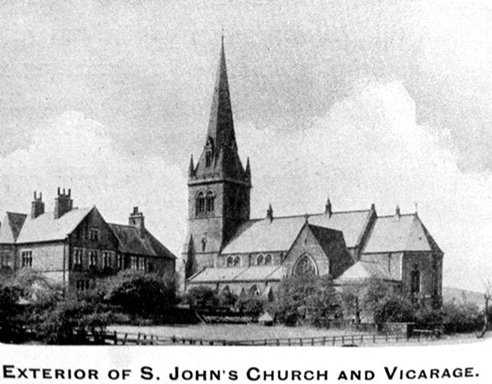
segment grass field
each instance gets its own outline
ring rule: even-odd
[[[361,334],[361,332],[357,332],[350,330],[346,331],[334,329],[324,329],[308,327],[263,326],[258,324],[200,324],[196,325],[172,326],[125,326],[115,325],[108,328],[109,331],[115,331],[123,333],[137,333],[139,332],[164,338],[176,337],[179,338],[188,338],[209,340],[214,339],[237,340],[250,340],[284,338],[292,338],[329,337],[347,335]],[[439,339],[422,339],[419,341],[415,339],[405,340],[397,342],[392,341],[387,343],[383,341],[379,341],[375,344],[370,342],[359,344],[361,346],[406,345],[430,345],[449,344],[472,343],[492,338],[490,332],[485,339],[477,339],[475,334],[465,334],[449,336],[445,336]]]

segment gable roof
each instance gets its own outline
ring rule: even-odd
[[[44,242],[51,241],[64,240],[69,234],[73,232],[82,221],[95,207],[89,208],[75,208],[65,213],[64,215],[57,219],[54,218],[54,212],[47,212],[33,219],[30,218],[26,220],[17,240],[16,244],[25,243]]]
[[[417,214],[408,214],[397,216],[383,216],[376,219],[362,253],[379,253],[409,251],[428,251],[439,250],[438,246],[423,225]]]
[[[163,257],[175,259],[176,257],[168,249],[146,230],[144,232],[143,236],[141,236],[137,228],[133,226],[110,223],[108,224],[116,237],[117,237],[119,250],[124,253],[139,255],[146,255]]]
[[[2,224],[0,227],[0,243],[7,244],[13,244],[17,239],[28,215],[22,213],[6,212],[6,214]]]
[[[317,240],[327,255],[329,255],[329,250],[334,240],[338,240],[343,237],[341,231],[335,230],[329,228],[321,227],[313,225],[309,225],[309,229],[310,229],[313,235]]]
[[[362,211],[357,211],[335,212],[331,215],[325,214],[320,214],[278,217],[274,217],[271,222],[269,218],[261,219],[251,220],[243,224],[238,230],[236,234],[223,250],[221,254],[276,251],[288,251],[308,218],[308,223],[320,227],[342,231],[347,247],[356,247],[361,236],[365,230],[371,210],[364,210]]]

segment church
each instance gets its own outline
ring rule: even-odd
[[[223,39],[203,151],[195,163],[191,156],[188,173],[188,232],[182,255],[186,263],[186,287],[207,286],[219,292],[230,292],[237,295],[260,295],[268,299],[274,299],[277,286],[283,278],[291,276],[314,276],[330,275],[336,285],[362,283],[374,278],[383,280],[397,287],[402,293],[437,303],[441,303],[443,253],[421,220],[417,213],[403,214],[397,206],[393,215],[379,216],[373,203],[369,208],[350,211],[336,211],[328,198],[324,211],[316,214],[292,216],[276,216],[271,205],[263,218],[250,219],[250,198],[252,179],[249,157],[244,165],[239,156],[236,142]]]

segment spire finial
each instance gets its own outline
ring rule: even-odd
[[[270,202],[267,212],[267,220],[268,218],[271,223],[273,220],[273,209],[271,204]]]
[[[325,207],[325,213],[329,215],[330,218],[333,212],[332,211],[332,206],[330,198],[328,196],[327,201]]]

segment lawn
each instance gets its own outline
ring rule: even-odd
[[[115,325],[108,327],[108,331],[116,331],[120,333],[137,333],[139,332],[164,338],[176,337],[209,340],[251,340],[285,338],[296,338],[329,337],[346,335],[363,334],[368,336],[372,334],[358,332],[351,330],[325,329],[301,326],[297,327],[275,326],[265,326],[257,324],[198,324],[194,325],[173,326],[169,325],[163,326],[133,326]],[[475,334],[464,334],[445,336],[439,339],[434,338],[417,340],[418,339],[402,340],[397,342],[380,340],[375,344],[370,341],[362,343],[355,342],[355,344],[362,346],[382,346],[386,345],[401,346],[410,345],[408,346],[429,345],[469,343],[479,342],[492,337],[490,331],[484,339],[477,339]],[[350,342],[349,338],[346,342]]]
[[[308,327],[265,326],[257,324],[197,324],[195,325],[186,325],[182,326],[178,325],[150,326],[124,326],[116,325],[108,327],[108,331],[135,333],[140,332],[161,337],[169,337],[207,339],[224,339],[231,340],[283,338],[318,337],[350,334],[354,334],[354,331],[333,330]]]

